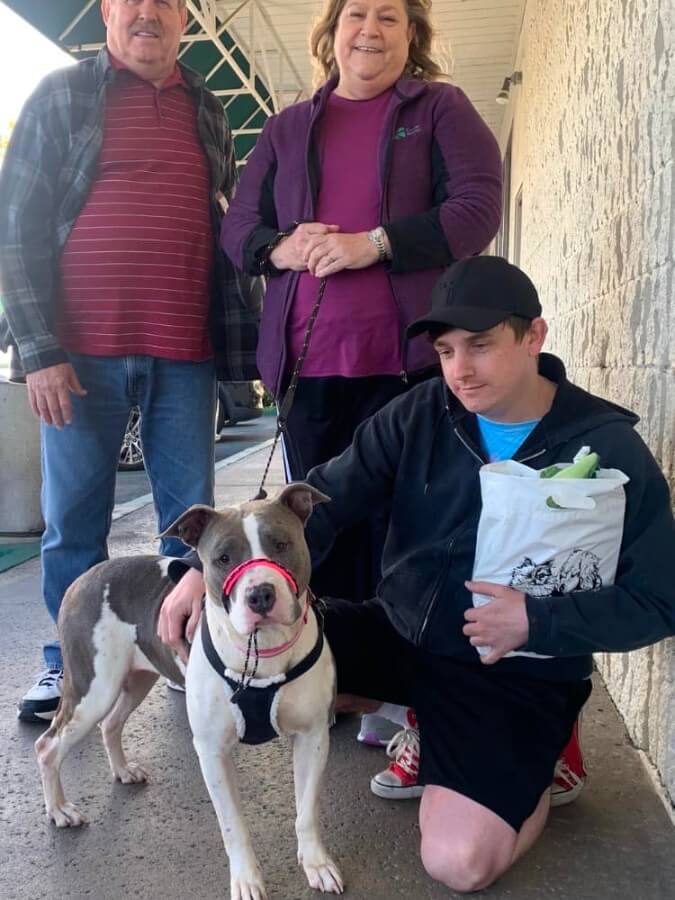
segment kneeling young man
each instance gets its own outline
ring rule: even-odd
[[[508,869],[536,841],[547,819],[554,766],[589,695],[593,651],[624,651],[651,644],[675,632],[675,600],[671,589],[675,534],[667,484],[651,454],[634,429],[638,417],[569,383],[561,360],[541,352],[547,330],[535,288],[524,273],[499,257],[477,257],[454,264],[442,277],[433,292],[431,312],[408,328],[410,338],[427,332],[440,357],[443,377],[424,383],[387,405],[359,428],[350,447],[338,457],[310,472],[307,481],[333,499],[315,510],[306,528],[314,562],[320,561],[340,531],[368,515],[380,504],[390,504],[391,514],[377,599],[363,605],[325,600],[325,630],[336,660],[342,707],[374,712],[372,700],[413,706],[420,726],[421,858],[428,873],[457,892],[485,888]],[[618,468],[628,476],[624,532],[614,585],[537,598],[509,587],[471,583],[481,502],[479,471],[485,462],[512,458],[536,469],[570,461],[584,444],[600,454],[603,468]],[[160,622],[160,635],[177,648],[189,615],[188,636],[196,623],[202,586],[197,573],[190,573],[166,601]],[[493,597],[490,604],[474,610],[471,590]],[[532,651],[551,658],[503,657],[512,650]],[[489,655],[478,656],[477,646],[491,646]]]

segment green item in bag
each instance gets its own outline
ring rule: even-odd
[[[600,459],[597,453],[594,452],[586,454],[576,461],[570,466],[563,468],[551,477],[565,480],[571,478],[580,479],[593,478],[599,466]]]
[[[555,479],[579,479],[594,478],[599,467],[600,459],[598,454],[590,451],[590,447],[583,447],[575,457],[572,465],[565,467],[554,465],[548,467],[540,471],[540,478]],[[563,508],[550,496],[545,500],[548,508],[559,509]]]

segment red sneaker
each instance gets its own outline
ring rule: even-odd
[[[410,726],[399,731],[390,741],[386,751],[388,756],[393,760],[386,769],[371,778],[371,791],[377,796],[387,799],[407,799],[420,797],[424,789],[418,782],[420,744],[419,733],[414,712],[409,710],[408,715]]]
[[[578,719],[574,726],[572,735],[556,764],[554,772],[554,778],[551,788],[551,806],[555,807],[565,805],[576,800],[584,787],[587,776],[580,744],[580,720]]]

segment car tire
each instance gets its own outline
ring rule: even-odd
[[[140,436],[140,410],[135,406],[131,411],[120,451],[118,463],[118,471],[138,471],[144,469],[144,462],[142,446]],[[216,402],[215,436],[217,440],[226,421],[226,408],[218,395]]]
[[[140,411],[137,407],[133,407],[130,413],[122,445],[120,449],[118,465],[118,469],[122,471],[135,471],[143,469],[144,465],[143,453],[140,434]]]
[[[219,394],[216,398],[215,434],[216,440],[218,440],[220,434],[225,424],[226,418],[226,411],[224,405],[221,400]]]

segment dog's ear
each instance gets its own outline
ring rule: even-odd
[[[186,544],[196,549],[200,539],[206,527],[217,514],[213,508],[205,505],[193,505],[174,521],[159,537],[176,537]]]
[[[299,482],[288,485],[282,489],[275,499],[289,508],[297,515],[304,524],[308,519],[312,512],[314,505],[330,501],[330,497],[322,493],[313,487],[303,482]]]

